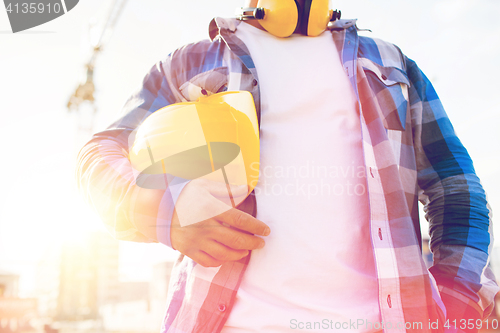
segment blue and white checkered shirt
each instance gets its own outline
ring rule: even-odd
[[[370,227],[379,287],[379,302],[382,319],[388,332],[471,331],[460,320],[480,320],[491,312],[494,297],[499,289],[489,268],[489,255],[492,244],[492,228],[489,209],[484,192],[476,175],[469,155],[457,137],[432,85],[413,61],[404,56],[396,46],[380,40],[359,36],[354,21],[340,20],[330,29],[347,76],[358,98],[370,205]],[[225,91],[244,90],[251,92],[260,116],[259,80],[256,69],[247,48],[234,34],[239,22],[233,19],[216,18],[210,25],[210,39],[182,47],[154,66],[144,79],[143,86],[125,105],[123,116],[107,129],[94,135],[80,152],[77,174],[83,194],[99,213],[110,232],[118,239],[162,243],[170,247],[170,226],[176,195],[163,189],[155,218],[146,218],[136,203],[140,190],[136,184],[128,157],[130,135],[148,115],[167,105],[183,101],[195,101],[205,90],[209,94]],[[220,332],[229,314],[251,254],[236,262],[228,262],[217,268],[216,274],[199,274],[205,269],[186,256],[181,255],[175,265],[169,289],[169,303],[161,332]],[[434,265],[428,270],[422,260],[418,210],[418,199],[425,205],[426,217],[430,224],[431,247],[434,257]],[[256,209],[254,197],[250,196],[240,208],[255,215]],[[457,327],[443,328],[445,317],[455,321]],[[438,330],[430,329],[429,322],[440,321]],[[417,326],[404,323],[422,323]]]

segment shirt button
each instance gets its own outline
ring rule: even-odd
[[[219,304],[218,309],[220,312],[224,312],[226,310],[226,306],[223,304]]]
[[[381,76],[383,80],[387,80],[387,78],[383,73],[382,76]]]
[[[392,303],[390,294],[389,296],[388,294],[387,301],[389,308],[392,308]]]
[[[258,82],[258,81],[254,79],[252,83],[253,86],[257,86]]]

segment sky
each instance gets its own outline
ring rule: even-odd
[[[92,230],[104,230],[98,218],[83,202],[76,190],[74,171],[76,154],[90,134],[81,129],[88,125],[89,109],[84,109],[80,117],[66,109],[68,98],[83,79],[85,63],[89,54],[89,27],[92,21],[96,27],[103,22],[111,2],[99,0],[81,0],[75,8],[60,18],[24,32],[12,34],[6,12],[0,7],[0,174],[2,178],[0,196],[0,269],[21,274],[21,289],[26,295],[33,288],[33,267],[48,248],[66,241],[80,241],[83,235]],[[358,27],[373,30],[362,35],[380,38],[398,45],[406,55],[413,59],[433,82],[458,135],[473,159],[477,173],[481,179],[494,213],[500,206],[500,178],[497,171],[500,164],[500,101],[497,97],[500,73],[500,24],[497,17],[500,12],[500,2],[496,0],[379,0],[332,0],[334,8],[341,9],[343,18],[358,18]],[[93,131],[105,128],[116,118],[126,100],[142,82],[142,78],[151,66],[182,45],[208,37],[208,24],[213,16],[231,17],[243,0],[128,0],[122,15],[97,60],[95,74],[97,113]],[[123,279],[147,279],[149,264],[175,258],[176,252],[162,245],[121,242]],[[495,229],[496,238],[500,240],[500,224]]]

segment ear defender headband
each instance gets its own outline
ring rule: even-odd
[[[259,0],[256,8],[242,8],[237,11],[237,19],[242,20],[248,20],[257,19],[263,28],[272,34],[278,37],[288,37],[298,28],[301,34],[308,36],[317,36],[326,30],[329,22],[339,19],[341,14],[340,11],[334,11],[329,8],[329,0],[305,0],[302,9],[296,0]]]

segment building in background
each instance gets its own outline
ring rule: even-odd
[[[165,311],[170,273],[173,266],[173,262],[162,262],[153,266],[150,281],[134,281],[124,282],[119,280],[119,242],[103,231],[89,234],[82,243],[67,243],[59,247],[52,247],[45,253],[37,268],[37,278],[36,295],[39,301],[38,307],[42,323],[58,329],[60,333],[92,332],[92,333],[119,332],[155,333],[159,331]]]
[[[103,326],[107,331],[114,332],[156,333],[160,331],[161,326],[167,303],[167,296],[168,288],[173,262],[162,262],[153,266],[151,281],[144,285],[140,282],[134,282],[120,283],[120,302],[105,305],[101,307],[101,313],[103,321]]]
[[[118,302],[118,295],[119,272],[118,268],[119,256],[119,243],[104,232],[92,232],[87,238],[83,244],[75,244],[67,243],[63,245],[61,254],[57,309],[55,318],[60,321],[77,320],[99,320],[99,307],[105,304]]]
[[[39,313],[42,318],[55,318],[57,315],[61,269],[61,247],[59,246],[52,245],[45,250],[36,266],[35,277],[36,284],[34,293],[38,300],[38,307]]]
[[[152,304],[153,309],[159,309],[159,311],[163,313],[166,309],[166,305],[168,289],[171,273],[174,263],[172,262],[164,262],[156,264],[153,268],[150,292],[150,297]]]
[[[39,263],[37,268],[36,289],[36,294],[40,302],[39,307],[41,316],[58,321],[68,321],[99,320],[99,307],[105,304],[117,302],[119,297],[119,274],[118,269],[119,243],[104,232],[93,232],[88,235],[82,243],[66,243],[59,248],[55,247],[48,250]]]
[[[10,273],[5,271],[0,271],[0,332],[28,332],[33,330],[30,324],[30,321],[37,316],[37,299],[19,298],[19,275]]]
[[[19,292],[19,275],[13,274],[6,271],[4,271],[0,270],[0,297],[4,298],[11,297],[17,297]]]

